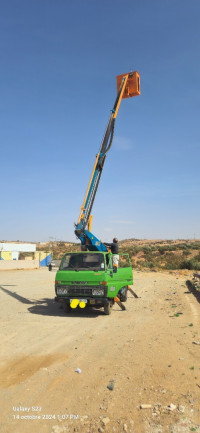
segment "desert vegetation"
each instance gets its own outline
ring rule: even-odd
[[[172,270],[185,269],[200,271],[200,240],[149,240],[127,239],[119,242],[119,249],[121,253],[125,252],[129,254],[132,266],[138,269],[163,270]],[[49,242],[44,245],[37,244],[37,250],[42,250],[51,251],[54,260],[59,259],[63,256],[66,251],[70,252],[80,250],[80,243],[73,243],[61,241],[54,242]]]
[[[121,244],[120,250],[129,253],[131,260],[132,266],[140,269],[145,268],[159,270],[176,270],[181,269],[196,270],[200,270],[200,241],[151,241],[147,241],[142,244],[141,241],[133,241],[132,242],[128,241],[122,241]]]

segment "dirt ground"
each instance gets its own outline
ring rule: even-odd
[[[0,389],[1,417],[1,428],[3,433],[41,433],[61,433],[66,432],[99,433],[165,433],[200,432],[200,296],[187,281],[193,279],[189,273],[134,272],[134,291],[139,295],[137,299],[130,294],[126,303],[127,311],[122,311],[115,303],[111,316],[105,316],[103,311],[91,310],[75,311],[67,315],[54,300],[54,286],[55,272],[50,272],[46,269],[25,271],[0,271],[1,330]],[[81,369],[81,373],[75,372],[76,368]]]

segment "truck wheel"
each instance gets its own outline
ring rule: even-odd
[[[105,315],[110,315],[111,313],[111,306],[109,301],[108,303],[104,304],[104,311]]]
[[[121,289],[120,289],[119,293],[119,297],[121,302],[126,302],[127,300],[127,296],[128,288],[129,287],[125,286]]]
[[[67,302],[63,302],[63,309],[65,313],[69,313],[71,311],[71,307],[70,306]]]

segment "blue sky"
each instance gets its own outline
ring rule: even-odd
[[[199,130],[200,116],[200,28],[199,24],[200,2],[196,0],[100,0],[8,0],[0,4],[0,85],[1,211],[0,240],[46,241],[49,237],[76,242],[73,225],[77,220],[91,172],[116,95],[116,75],[138,69],[141,77],[141,96],[122,101],[116,123],[114,142],[107,158],[93,210],[93,233],[102,240],[109,241],[114,235],[120,239],[129,238],[200,238],[199,214],[200,210],[199,190],[200,186],[200,134]]]

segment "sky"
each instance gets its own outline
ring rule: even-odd
[[[116,121],[115,134],[111,149],[108,153],[93,209],[93,221],[92,232],[103,241],[111,241],[115,235],[120,239],[134,238],[151,239],[178,239],[200,238],[200,202],[199,198],[200,180],[199,162],[200,158],[200,28],[199,24],[200,2],[196,0],[9,0],[0,3],[0,161],[1,187],[0,240],[47,241],[52,239],[76,242],[74,230],[94,163],[116,96],[116,75],[138,70],[141,78],[141,96],[122,100]]]

